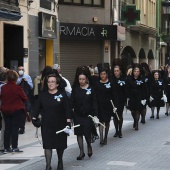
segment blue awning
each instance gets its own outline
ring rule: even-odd
[[[0,8],[0,20],[5,20],[3,21],[8,20],[17,21],[23,16],[18,12],[14,12],[5,10],[1,10]]]

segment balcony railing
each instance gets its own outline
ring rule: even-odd
[[[0,0],[0,2],[3,2],[4,3],[13,5],[18,6],[19,5],[18,0]]]

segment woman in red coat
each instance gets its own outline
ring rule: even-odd
[[[27,98],[22,88],[16,84],[17,78],[18,80],[18,75],[16,71],[12,70],[8,70],[6,74],[7,83],[1,87],[1,97],[0,95],[1,102],[1,111],[3,115],[5,123],[4,142],[4,153],[14,152],[12,153],[19,152],[23,152],[18,149],[18,132],[21,119],[22,115],[25,114],[25,107],[24,102],[27,101]],[[10,143],[10,139],[12,143],[12,147],[11,149]]]

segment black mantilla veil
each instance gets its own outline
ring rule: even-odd
[[[133,67],[134,63],[132,58],[130,54],[127,52],[123,52],[120,57],[121,58],[121,62],[122,74],[125,75],[126,75],[126,73],[128,69]]]
[[[142,75],[148,77],[152,76],[151,75],[150,68],[149,70],[149,65],[147,63],[143,62],[139,65],[141,65],[141,70],[142,68],[141,73]]]
[[[100,77],[100,73],[104,71],[106,71],[107,75],[108,73],[108,77],[109,81],[111,77],[111,72],[109,63],[98,63],[97,66],[99,74],[99,78]]]
[[[88,79],[89,81],[89,78],[91,75],[90,71],[88,66],[86,66],[82,65],[82,66],[77,67],[74,80],[72,87],[72,90],[75,90],[73,89],[79,85],[79,81],[78,78],[79,80],[79,75],[85,75]]]

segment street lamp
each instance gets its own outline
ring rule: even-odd
[[[170,0],[164,0],[166,1],[162,2],[162,12],[165,16],[166,15],[165,27],[166,31],[165,35],[163,37],[162,35],[162,40],[167,43],[167,54],[168,64],[170,64],[169,51],[170,36],[169,32],[170,30]]]

